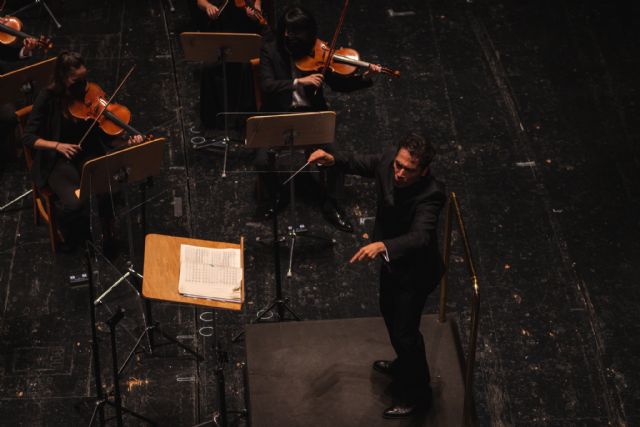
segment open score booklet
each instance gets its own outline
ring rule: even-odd
[[[241,250],[232,248],[218,249],[182,244],[180,251],[180,262],[179,293],[185,296],[235,302],[241,302],[242,267],[241,262]]]

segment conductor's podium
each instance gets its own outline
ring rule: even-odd
[[[456,217],[471,282],[470,292],[471,312],[469,339],[464,357],[454,316],[446,313],[446,296],[450,271],[442,279],[440,289],[440,309],[438,314],[423,315],[420,328],[423,335],[430,369],[434,403],[429,411],[403,420],[387,420],[382,418],[383,411],[393,404],[390,391],[390,378],[371,369],[373,361],[380,359],[392,360],[395,356],[381,317],[260,324],[246,326],[246,344],[250,415],[252,427],[296,427],[300,426],[327,427],[424,426],[459,426],[475,424],[473,389],[473,377],[479,317],[479,287],[465,227],[455,193],[451,193],[444,220],[444,259],[447,267],[450,253],[452,221]]]
[[[357,427],[389,426],[391,421],[382,418],[382,412],[392,404],[390,392],[390,378],[371,369],[375,359],[393,359],[394,355],[382,318],[357,318],[349,319],[260,324],[248,325],[246,331],[247,360],[251,426],[256,427],[296,426],[337,427],[346,426]],[[464,379],[453,320],[439,323],[437,315],[423,315],[421,324],[432,380],[433,406],[430,411],[403,421],[391,422],[395,426],[463,426]]]

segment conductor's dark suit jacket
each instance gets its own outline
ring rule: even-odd
[[[417,288],[431,292],[437,285],[444,271],[444,267],[437,243],[437,229],[438,217],[446,199],[443,184],[429,174],[408,188],[406,196],[401,203],[395,200],[393,180],[393,164],[397,151],[395,148],[378,155],[353,155],[335,154],[336,166],[347,173],[375,179],[377,192],[377,210],[372,241],[382,241],[387,249],[389,262],[383,261],[381,275],[381,286]]]
[[[285,49],[281,47],[273,34],[264,34],[260,57],[260,77],[263,100],[262,110],[268,112],[278,112],[289,111],[292,102],[294,77],[292,71],[292,59]],[[335,91],[348,92],[368,87],[372,85],[371,79],[362,76],[344,77],[328,72],[325,77],[325,82]],[[324,111],[328,109],[321,87],[316,93],[315,87],[306,85],[305,90],[307,97],[311,102],[310,111]]]

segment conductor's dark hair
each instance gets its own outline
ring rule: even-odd
[[[418,159],[419,164],[422,169],[429,166],[435,155],[435,150],[430,142],[417,134],[412,133],[404,137],[398,144],[398,151],[402,148],[406,149],[412,157]]]
[[[282,47],[284,43],[285,37],[285,30],[289,37],[295,39],[297,45],[304,48],[309,51],[313,48],[317,35],[317,24],[315,18],[311,12],[302,7],[296,6],[292,6],[285,10],[278,24],[278,40]]]
[[[82,56],[76,52],[62,51],[57,56],[52,80],[49,86],[50,90],[59,95],[64,93],[66,89],[65,82],[69,75],[75,70],[85,65]]]

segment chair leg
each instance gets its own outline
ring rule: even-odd
[[[39,196],[36,188],[35,185],[32,185],[32,201],[33,209],[34,223],[36,226],[39,225],[39,217],[37,203],[37,199]]]
[[[46,198],[45,204],[48,217],[49,221],[48,222],[48,228],[49,234],[52,253],[55,255],[56,253],[56,245],[57,239],[55,223],[54,219],[50,199]]]

